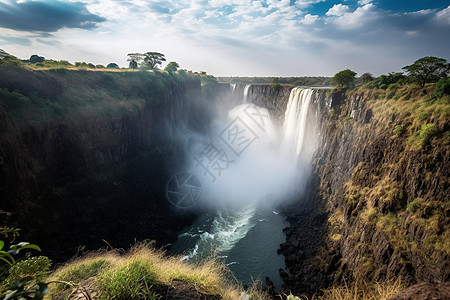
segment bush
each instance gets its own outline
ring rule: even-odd
[[[271,86],[271,90],[275,91],[279,91],[281,87],[282,86],[278,83],[273,83]]]
[[[420,201],[419,199],[415,199],[407,205],[407,210],[413,213],[417,212],[416,211],[420,206]]]
[[[439,133],[439,131],[437,127],[433,123],[423,124],[419,132],[419,136],[423,143],[424,143],[428,142],[431,138]]]
[[[450,95],[450,78],[441,78],[436,84],[435,89],[433,93],[432,97],[436,99],[440,98],[446,95]]]
[[[393,131],[394,134],[399,137],[400,136],[405,132],[405,129],[403,125],[396,125]]]
[[[31,277],[39,281],[43,280],[48,276],[49,270],[51,266],[51,262],[49,258],[44,256],[40,256],[36,257],[31,257],[27,259],[20,261],[11,267],[9,271],[9,275],[7,279],[7,282],[11,283],[15,281],[19,281],[26,277]]]

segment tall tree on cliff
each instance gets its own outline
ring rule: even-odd
[[[130,53],[126,55],[130,58],[128,58],[127,61],[129,61],[129,68],[135,70],[143,60],[144,59],[144,55],[139,53]]]
[[[331,79],[332,83],[338,86],[339,87],[350,87],[354,86],[355,77],[357,73],[348,69],[339,72],[335,74],[333,78]]]
[[[435,82],[442,78],[447,77],[450,70],[450,64],[445,60],[447,59],[427,56],[429,57],[424,57],[417,60],[411,65],[402,68],[407,74],[415,79],[419,84],[423,88],[427,82]]]
[[[149,52],[142,54],[143,56],[143,63],[141,64],[141,68],[151,70],[157,69],[158,65],[161,65],[163,61],[166,61],[166,59],[162,53],[156,52]]]

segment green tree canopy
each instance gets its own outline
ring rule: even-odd
[[[354,86],[354,83],[355,77],[357,73],[348,69],[339,72],[335,74],[333,78],[331,79],[332,83],[340,87],[349,87]]]
[[[176,72],[179,67],[179,64],[176,62],[172,62],[174,61],[170,62],[169,63],[165,68],[165,72],[166,70],[169,74],[173,74],[171,73]]]
[[[164,54],[157,52],[147,52],[141,55],[143,55],[143,63],[141,64],[141,68],[151,70],[157,69],[157,66],[162,64],[163,61],[166,61]]]
[[[129,68],[133,69],[134,71],[138,66],[138,62],[137,64],[136,60],[132,59],[129,61]]]
[[[130,53],[126,55],[130,58],[128,58],[127,61],[129,61],[129,68],[134,69],[138,68],[138,67],[142,62],[144,58],[144,55],[139,53]]]
[[[361,79],[364,84],[366,83],[374,80],[374,78],[372,74],[367,72],[368,73],[365,73],[361,75]]]
[[[110,63],[105,67],[108,68],[119,68],[119,66],[115,63]]]
[[[424,87],[427,82],[435,82],[439,80],[439,78],[445,78],[450,70],[450,66],[445,59],[434,57],[427,56],[429,57],[424,57],[417,60],[411,65],[406,66],[402,68],[408,75],[412,77],[418,82],[421,87]]]
[[[45,58],[41,56],[35,55],[31,55],[30,60],[29,58],[30,63],[41,63],[45,61]]]

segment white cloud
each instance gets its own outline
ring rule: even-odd
[[[328,16],[341,16],[348,12],[349,10],[349,6],[340,4],[336,4],[331,8],[330,8],[326,14]]]
[[[445,24],[446,24],[450,25],[450,4],[447,8],[440,11],[436,14],[436,19],[441,22]]]
[[[377,18],[378,16],[375,10],[375,6],[371,3],[360,7],[359,7],[353,12],[347,12],[340,16],[336,17],[333,21],[337,24],[344,27],[357,27],[369,22]]]
[[[363,6],[372,2],[374,0],[359,0],[358,3],[359,5]]]
[[[301,21],[301,23],[305,24],[306,25],[310,25],[315,23],[319,17],[320,16],[316,15],[306,14]]]

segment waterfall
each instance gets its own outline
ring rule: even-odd
[[[232,95],[234,95],[236,87],[236,84],[230,84],[230,85],[232,89]]]
[[[247,84],[244,89],[244,102],[242,103],[248,103],[248,96],[249,88],[252,86],[249,84]]]
[[[285,119],[283,127],[283,149],[293,156],[298,157],[304,148],[305,136],[306,132],[308,111],[312,96],[314,92],[312,89],[305,89],[296,87],[291,91],[287,106],[285,113]]]

